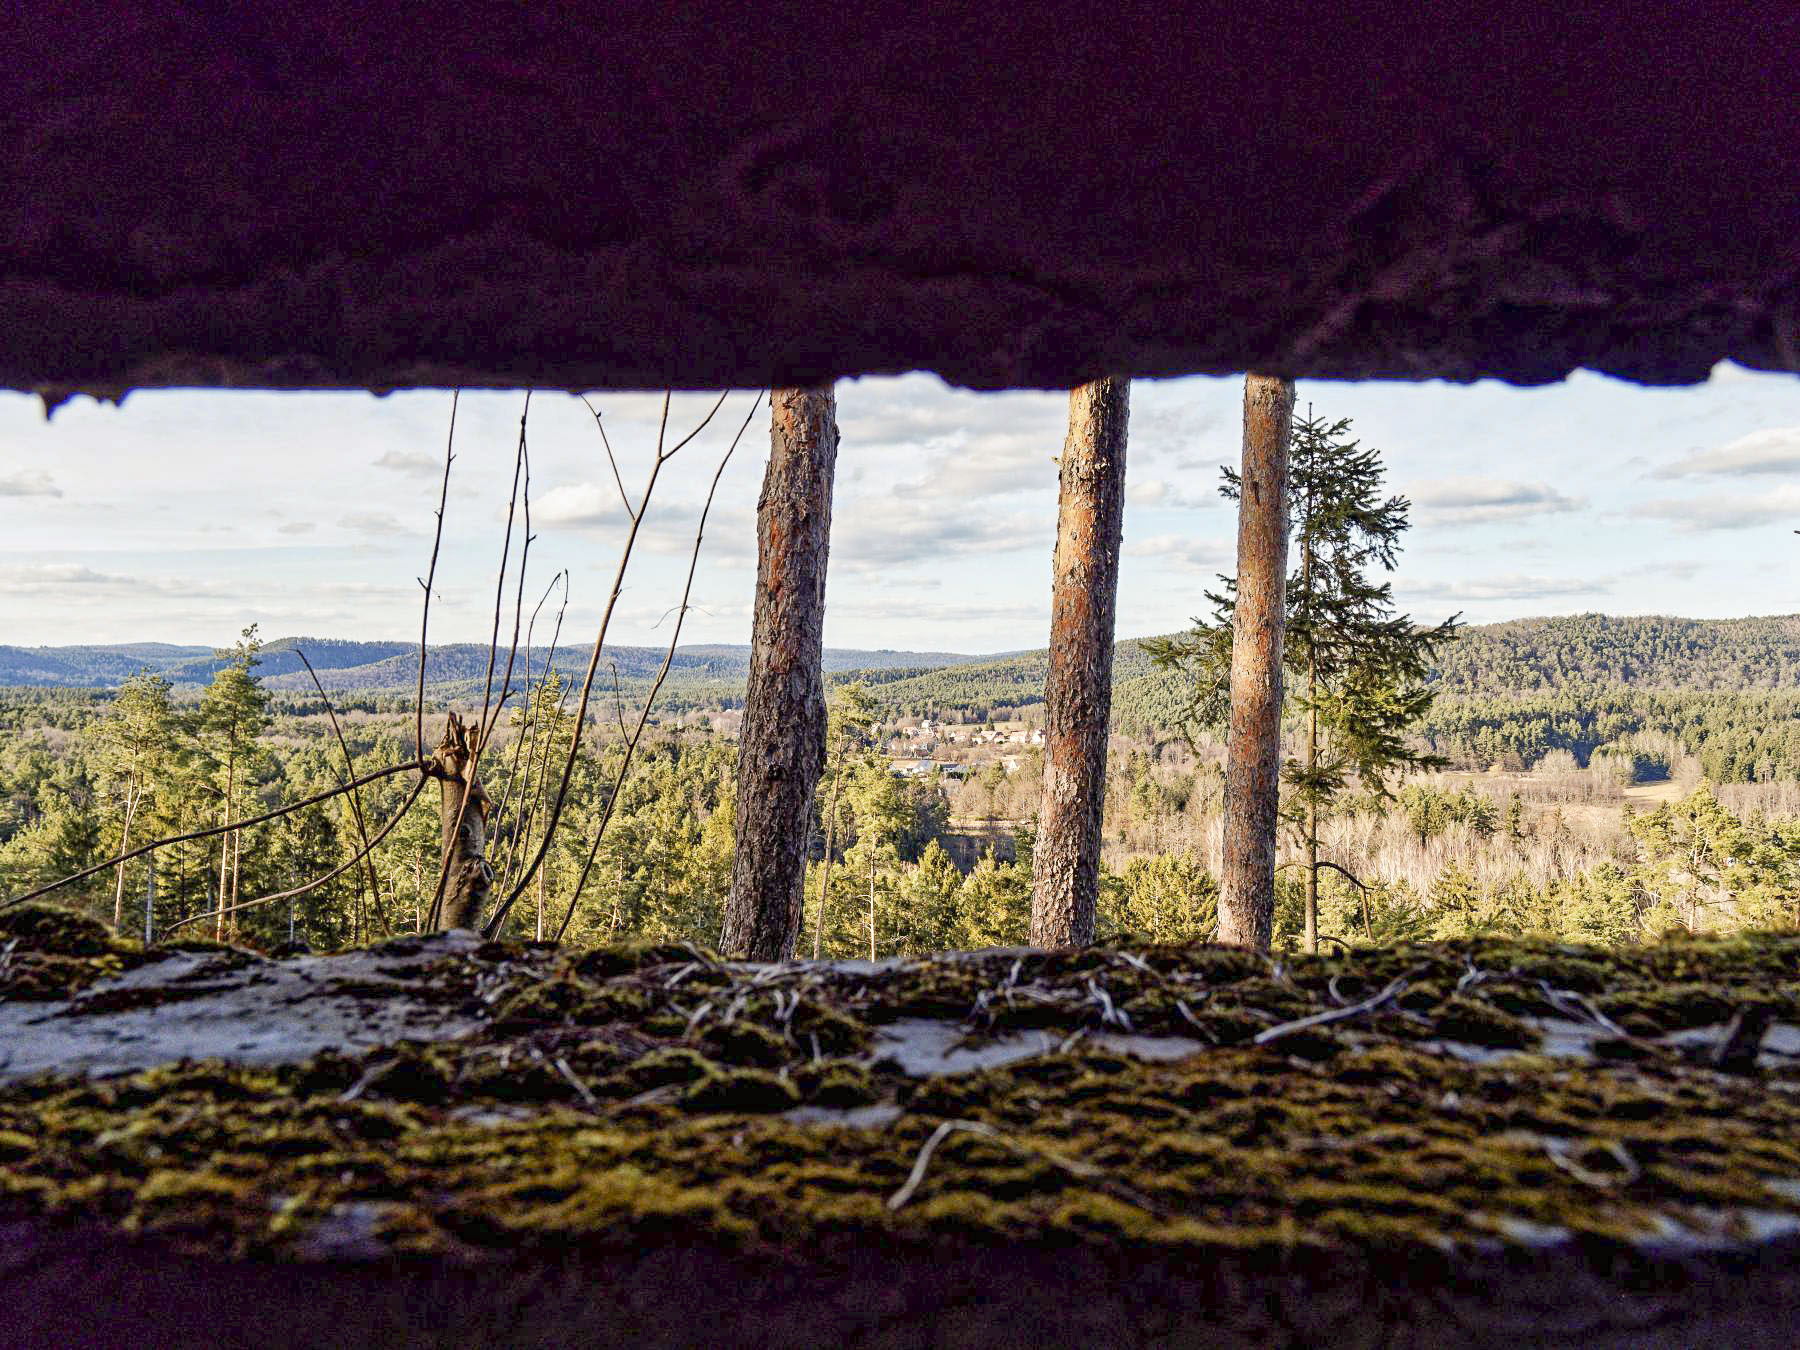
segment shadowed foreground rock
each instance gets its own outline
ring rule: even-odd
[[[196,1336],[231,1344],[570,1343],[612,1337],[648,1344],[1272,1344],[1783,1344],[1800,1303],[1800,938],[1678,942],[1620,953],[1492,940],[1290,961],[1216,948],[971,953],[910,962],[738,965],[680,946],[560,953],[444,935],[336,957],[277,962],[224,948],[144,951],[51,909],[0,913],[0,1342],[72,1344]],[[380,1029],[363,1044],[321,1049],[318,1030],[334,1019]],[[255,1019],[262,1032],[237,1049],[218,1030]]]

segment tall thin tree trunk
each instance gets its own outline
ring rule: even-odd
[[[1287,466],[1294,400],[1293,381],[1251,374],[1245,383],[1237,579],[1230,686],[1231,700],[1225,796],[1224,849],[1219,939],[1224,943],[1266,950],[1272,938],[1276,838],[1278,821],[1283,648],[1288,527]]]
[[[127,802],[119,850],[121,854],[128,852],[130,835],[139,793],[134,785],[128,789]],[[116,869],[114,933],[123,933],[123,899],[125,883],[125,863],[122,858]]]
[[[223,941],[225,919],[224,910],[226,903],[228,870],[231,847],[231,832],[228,828],[221,845],[221,859],[218,892],[219,898],[215,908],[219,911],[215,916],[215,941]],[[223,826],[231,826],[234,785],[235,758],[228,755],[228,776],[223,809]]]
[[[772,397],[771,453],[758,510],[759,559],[749,681],[739,750],[733,870],[720,944],[726,956],[757,960],[791,959],[801,923],[807,846],[815,787],[824,763],[827,722],[821,669],[823,621],[833,483],[838,442],[834,391],[826,388],[776,390]]]
[[[1304,913],[1304,950],[1309,954],[1316,954],[1318,947],[1318,893],[1319,815],[1316,794],[1308,799],[1306,850],[1306,879]],[[1307,767],[1309,778],[1316,771],[1318,754],[1317,665],[1316,657],[1309,657],[1308,676],[1310,706],[1308,712]]]
[[[150,946],[153,940],[154,926],[154,910],[156,890],[155,850],[153,849],[146,855],[146,888],[143,930],[143,942],[146,947]]]
[[[819,960],[822,956],[822,936],[825,917],[830,873],[833,863],[837,804],[842,775],[841,762],[838,771],[834,774],[831,793],[826,812],[827,827],[819,893],[817,902],[813,952],[813,960]]]
[[[872,837],[871,840],[868,902],[869,916],[869,958],[871,962],[876,960],[876,882],[877,871],[876,862],[877,856]]]
[[[231,881],[230,898],[227,908],[231,911],[229,925],[231,940],[237,941],[240,931],[240,923],[236,908],[240,897],[242,832],[237,828],[230,833],[231,847]]]
[[[1058,533],[1053,563],[1052,620],[1046,686],[1044,781],[1037,839],[1033,851],[1033,895],[1029,941],[1038,947],[1086,946],[1095,933],[1119,556],[1121,540],[1129,403],[1129,379],[1107,376],[1071,391],[1068,433],[1060,463]]]

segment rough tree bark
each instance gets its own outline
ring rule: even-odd
[[[1271,942],[1274,906],[1274,875],[1279,796],[1281,706],[1288,526],[1287,466],[1294,397],[1293,381],[1251,374],[1245,382],[1237,582],[1230,681],[1230,715],[1225,792],[1224,849],[1219,941],[1265,951]]]
[[[838,442],[834,391],[825,387],[776,390],[772,396],[771,453],[758,510],[759,559],[749,681],[739,751],[733,871],[721,941],[722,953],[738,959],[781,960],[792,958],[800,927],[813,795],[825,758],[827,724],[821,671],[823,619],[833,481]]]
[[[455,712],[447,714],[446,725],[427,772],[439,780],[442,859],[445,874],[440,912],[444,929],[479,929],[494,875],[485,855],[488,799],[477,774],[472,782],[467,779],[479,748],[480,730],[475,723],[464,723]]]
[[[1053,564],[1052,621],[1046,687],[1044,789],[1033,859],[1034,882],[1030,942],[1043,947],[1086,946],[1094,938],[1111,685],[1111,669],[1129,410],[1129,379],[1109,376],[1071,391],[1069,428],[1060,464],[1058,533]]]

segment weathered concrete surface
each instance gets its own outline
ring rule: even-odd
[[[732,964],[680,945],[565,953],[449,935],[340,956],[273,962],[229,950],[147,952],[73,916],[30,906],[0,914],[0,1044],[57,1036],[64,1063],[0,1087],[0,1343],[463,1344],[1262,1345],[1788,1345],[1800,1295],[1800,937],[1683,941],[1613,952],[1498,939],[1301,959],[1218,948],[981,952],[882,962]],[[309,1053],[335,1027],[347,1041]]]
[[[480,941],[472,932],[452,932],[340,956],[271,960],[241,951],[177,951],[86,989],[71,999],[48,1002],[0,1002],[0,1081],[40,1074],[118,1074],[186,1060],[216,1059],[241,1064],[292,1064],[326,1051],[356,1052],[405,1040],[440,1041],[466,1035],[480,1025],[438,987],[416,983],[437,962],[472,951]]]
[[[626,387],[814,384],[844,374],[924,368],[973,386],[1070,386],[1102,374],[1224,373],[1548,381],[1582,365],[1651,383],[1698,380],[1723,356],[1775,370],[1794,365],[1800,321],[1800,147],[1793,133],[1800,12],[1791,5],[1436,4],[1406,13],[1360,3],[944,7],[737,5],[471,7],[266,6],[83,1],[16,7],[0,48],[0,386],[116,392],[149,385]]]

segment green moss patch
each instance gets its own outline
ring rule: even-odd
[[[1201,1256],[1208,1250],[1443,1252],[1553,1232],[1624,1244],[1754,1211],[1800,1212],[1800,1069],[1775,1055],[1725,1074],[1695,1033],[1753,1005],[1795,1022],[1800,942],[1734,940],[1609,953],[1489,940],[1284,961],[1214,948],[957,955],[860,972],[831,966],[736,967],[686,947],[638,947],[577,954],[499,943],[436,958],[428,945],[381,949],[394,971],[356,992],[371,1001],[418,989],[471,1010],[474,1034],[439,1044],[405,1042],[273,1067],[188,1062],[95,1081],[41,1077],[0,1087],[0,1218],[83,1218],[205,1251],[311,1259],[325,1252],[480,1255],[523,1248],[694,1241],[790,1249],[810,1243],[1046,1242]],[[949,1041],[1024,1047],[999,1067],[909,1077],[875,1059],[880,1039],[920,1016],[939,1020]],[[142,959],[129,945],[43,915],[12,931],[14,970]],[[1590,1023],[1592,1052],[1573,1060],[1543,1054],[1545,1017]],[[1193,1053],[1154,1062],[1132,1053],[1136,1037],[1185,1038]],[[102,988],[88,996],[103,1018],[132,1004]]]

